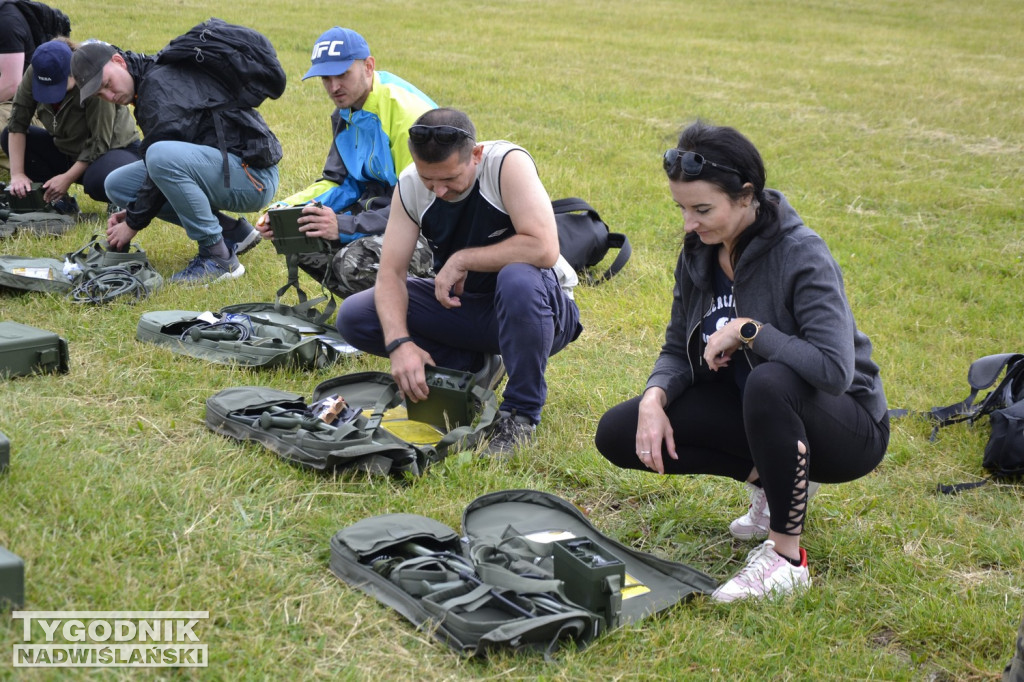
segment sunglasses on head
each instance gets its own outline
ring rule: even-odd
[[[685,151],[674,147],[666,151],[663,157],[663,165],[665,172],[672,174],[677,163],[678,163],[684,175],[690,177],[695,177],[700,175],[705,165],[727,172],[730,172],[742,177],[739,171],[733,168],[710,161],[700,154],[692,151]]]
[[[414,144],[423,144],[428,142],[432,139],[441,145],[446,146],[453,145],[465,138],[469,139],[473,139],[473,135],[464,129],[449,125],[428,125],[419,124],[409,127],[409,137]]]

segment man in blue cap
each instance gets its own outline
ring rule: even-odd
[[[351,292],[340,289],[339,268],[343,267],[342,246],[369,234],[382,234],[387,221],[390,199],[400,172],[413,161],[408,148],[408,129],[421,114],[436,107],[435,103],[416,87],[391,73],[376,70],[375,60],[364,38],[352,29],[334,27],[322,34],[313,46],[310,68],[302,80],[318,77],[335,107],[331,117],[332,141],[320,179],[301,191],[278,202],[274,206],[306,205],[298,224],[307,236],[326,240],[331,252],[299,254],[299,266],[326,287],[344,295]],[[265,213],[255,225],[264,238],[274,238]],[[427,257],[423,262],[428,270],[430,261]]]
[[[99,202],[109,202],[104,189],[105,178],[115,169],[139,160],[139,138],[130,113],[126,107],[94,98],[81,104],[79,88],[69,79],[73,48],[67,39],[58,39],[41,44],[36,50],[15,96],[10,123],[0,136],[0,144],[9,155],[11,166],[10,193],[22,198],[31,190],[33,181],[43,183],[44,199],[62,213],[78,213],[77,201],[67,193],[72,183],[79,183],[90,197]],[[32,124],[36,116],[42,125]]]

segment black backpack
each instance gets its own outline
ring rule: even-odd
[[[552,201],[558,232],[561,254],[588,284],[598,284],[609,279],[622,269],[631,256],[631,247],[625,234],[611,232],[598,213],[588,202],[578,198],[565,198]],[[618,255],[604,273],[596,277],[590,272],[590,268],[600,263],[611,248],[619,249]]]
[[[213,76],[244,107],[256,108],[268,98],[277,99],[283,94],[286,86],[286,74],[269,39],[254,29],[226,22],[217,18],[211,18],[174,39],[156,55],[157,64],[189,64]]]
[[[70,19],[60,10],[33,0],[10,0],[10,4],[14,5],[24,18],[32,35],[33,42],[38,46],[59,36],[69,36],[71,32]]]
[[[990,416],[991,434],[985,449],[982,464],[991,474],[993,479],[1008,478],[1024,474],[1024,354],[1007,353],[986,356],[973,361],[968,372],[968,382],[971,388],[970,394],[963,400],[952,405],[933,407],[923,415],[935,423],[930,439],[934,441],[940,428],[952,424],[962,422],[974,423],[986,415]],[[939,492],[951,494],[986,484],[990,479],[978,482],[938,486]],[[979,392],[995,385],[980,401],[975,402]],[[894,417],[907,413],[904,409],[891,412]],[[996,383],[1002,373],[1002,379]]]

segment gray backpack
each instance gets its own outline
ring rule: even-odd
[[[540,650],[547,655],[568,642],[582,647],[606,630],[652,615],[699,594],[710,594],[717,585],[711,577],[684,564],[668,561],[630,548],[600,533],[574,505],[552,494],[534,490],[509,490],[486,494],[467,505],[462,518],[463,537],[440,522],[418,515],[401,513],[365,518],[337,532],[330,540],[330,569],[339,579],[389,605],[417,626],[461,653],[483,657],[491,651]]]
[[[474,408],[465,423],[438,423],[429,425],[409,421],[398,388],[390,374],[370,371],[344,375],[319,383],[308,402],[302,395],[266,387],[238,387],[222,390],[208,399],[206,405],[206,424],[212,431],[236,440],[259,442],[288,462],[320,472],[356,470],[371,474],[420,475],[433,463],[442,459],[453,449],[472,449],[488,431],[497,416],[497,399],[493,391],[474,385],[465,386]]]

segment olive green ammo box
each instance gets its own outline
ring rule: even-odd
[[[55,333],[14,322],[0,322],[0,379],[49,372],[68,373],[69,363],[67,342]]]
[[[0,613],[8,608],[19,609],[24,605],[24,564],[21,558],[0,546]]]

